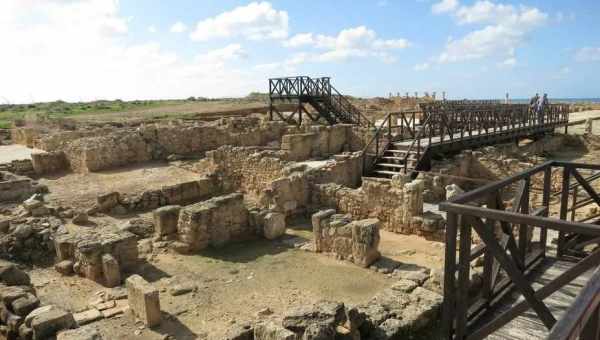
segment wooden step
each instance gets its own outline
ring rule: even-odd
[[[405,166],[404,164],[400,164],[386,163],[377,163],[374,165],[381,167],[398,168],[404,168]]]
[[[404,162],[405,158],[403,157],[387,156],[381,156],[383,157],[379,157],[382,159],[395,161],[399,161]]]
[[[401,172],[397,172],[384,170],[375,170],[374,173],[382,175],[391,176],[401,174]]]
[[[407,154],[405,153],[413,154],[417,155],[417,151],[413,150],[409,151],[405,150],[401,150],[395,149],[389,148],[391,149],[387,149],[386,152],[398,153]]]

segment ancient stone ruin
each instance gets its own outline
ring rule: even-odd
[[[291,125],[286,122],[269,120],[259,115],[205,121],[197,119],[152,119],[117,122],[74,122],[66,128],[53,125],[18,126],[11,130],[12,147],[34,148],[28,157],[0,164],[0,256],[7,261],[0,263],[0,335],[10,339],[227,339],[234,340],[325,339],[384,339],[433,338],[437,335],[443,288],[442,271],[447,220],[437,204],[490,181],[531,167],[537,155],[555,151],[570,137],[552,136],[521,146],[504,144],[459,152],[432,161],[430,171],[400,173],[387,178],[366,176],[370,160],[365,152],[378,129],[358,124]],[[472,289],[481,286],[481,273],[472,276]]]

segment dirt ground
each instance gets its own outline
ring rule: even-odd
[[[165,186],[196,180],[200,177],[199,173],[183,169],[165,162],[152,162],[128,166],[112,170],[102,171],[84,174],[74,173],[61,174],[51,177],[42,178],[39,182],[48,186],[50,192],[46,198],[48,202],[58,205],[77,208],[89,208],[95,203],[98,195],[115,191],[135,195],[147,190],[158,189]]]
[[[293,248],[288,243],[258,240],[233,244],[217,250],[212,249],[197,255],[183,256],[159,250],[135,271],[160,289],[160,301],[163,314],[163,323],[157,329],[146,329],[136,324],[129,315],[107,319],[84,326],[98,328],[106,339],[162,339],[167,334],[179,339],[223,339],[225,331],[235,324],[265,318],[256,313],[269,309],[275,315],[295,305],[311,303],[324,299],[342,301],[347,304],[361,304],[396,281],[387,275],[362,268],[348,262],[339,261],[332,257]],[[97,292],[107,289],[89,280],[73,276],[63,277],[51,268],[37,268],[30,271],[33,282],[43,303],[56,303],[73,311],[84,310],[89,302],[98,298]],[[441,266],[443,253],[443,244],[414,237],[382,232],[381,252],[383,256],[402,261],[407,264]],[[197,292],[172,297],[168,292],[168,287],[181,282],[190,282],[198,286]],[[288,237],[310,239],[309,221],[294,224],[294,229],[288,231]]]

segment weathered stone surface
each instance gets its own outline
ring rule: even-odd
[[[186,282],[188,283],[184,283],[176,284],[169,288],[169,292],[172,296],[176,296],[186,294],[196,290],[198,286],[190,282]]]
[[[28,292],[26,295],[15,300],[11,304],[13,312],[18,315],[24,317],[30,313],[30,312],[39,307],[40,303],[39,299],[34,295]]]
[[[75,321],[72,314],[65,311],[59,308],[52,308],[44,312],[39,313],[31,319],[31,327],[33,330],[33,339],[45,339],[57,333],[58,331],[75,327]]]
[[[285,215],[281,213],[269,212],[264,217],[264,227],[263,229],[264,237],[269,240],[273,240],[279,238],[285,233],[286,229],[286,224]]]
[[[98,310],[94,308],[88,310],[73,314],[74,319],[77,324],[77,325],[82,326],[100,319],[103,318],[103,314]]]
[[[375,219],[368,219],[366,220],[356,221],[352,223],[352,254],[354,263],[364,267],[368,267],[372,263],[377,260],[380,256],[378,249],[380,239],[379,230],[379,220]]]
[[[84,225],[88,223],[89,222],[89,218],[87,213],[85,212],[77,212],[74,216],[72,220],[73,223],[79,225]]]
[[[254,340],[298,340],[297,335],[293,332],[275,324],[276,323],[269,322],[256,325],[254,329]]]
[[[72,330],[62,331],[58,333],[56,340],[101,340],[103,339],[97,329],[87,327],[85,328],[80,328]]]
[[[155,230],[155,234],[158,236],[163,236],[175,234],[177,231],[177,226],[179,218],[179,213],[181,209],[181,206],[175,205],[170,205],[172,206],[167,206],[156,209],[153,214]]]
[[[140,276],[138,275],[131,275],[126,281],[128,292],[128,301],[133,315],[141,320],[149,327],[153,327],[158,326],[161,322],[161,316],[159,296],[158,290]]]
[[[317,324],[328,325],[334,327],[338,325],[342,325],[346,320],[344,304],[342,303],[326,301],[321,301],[309,306],[301,306],[295,307],[285,312],[283,316],[283,326],[286,328],[298,333],[302,333],[310,324]]]
[[[256,232],[250,227],[248,215],[248,211],[243,202],[243,195],[239,193],[235,193],[227,195],[216,197],[206,201],[187,206],[181,210],[177,229],[179,241],[188,245],[188,249],[193,252],[201,250],[209,246],[220,247],[233,240],[242,240],[257,236]]]
[[[225,337],[226,340],[254,340],[254,329],[251,325],[247,324],[245,325],[237,325],[230,329],[227,333]]]
[[[54,267],[56,271],[64,275],[69,275],[73,274],[73,261],[68,260],[64,260],[57,263],[56,263]]]
[[[335,340],[336,335],[336,331],[334,326],[325,324],[314,323],[309,325],[305,330],[302,336],[302,340]]]
[[[0,282],[10,286],[17,285],[30,285],[30,279],[28,274],[21,270],[13,263],[4,260],[0,260]]]
[[[103,254],[102,257],[102,268],[104,277],[105,287],[115,287],[121,285],[121,273],[119,264],[117,260],[110,254]]]

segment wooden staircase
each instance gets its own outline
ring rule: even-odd
[[[410,146],[400,142],[391,142],[381,157],[377,158],[372,172],[378,177],[390,178],[395,175],[403,173],[409,173],[416,169],[421,154],[423,154],[423,150],[411,149]]]
[[[368,127],[373,125],[358,108],[354,106],[351,102],[331,85],[329,77],[313,78],[303,76],[296,77],[276,78],[269,79],[269,115],[271,120],[277,116],[282,120],[286,121],[291,124],[300,125],[305,116],[314,121],[322,121],[330,125],[341,123],[358,125]],[[296,110],[287,115],[279,111],[274,103],[278,102],[291,103],[296,103]],[[311,105],[315,112],[311,112],[305,108],[305,104]]]

